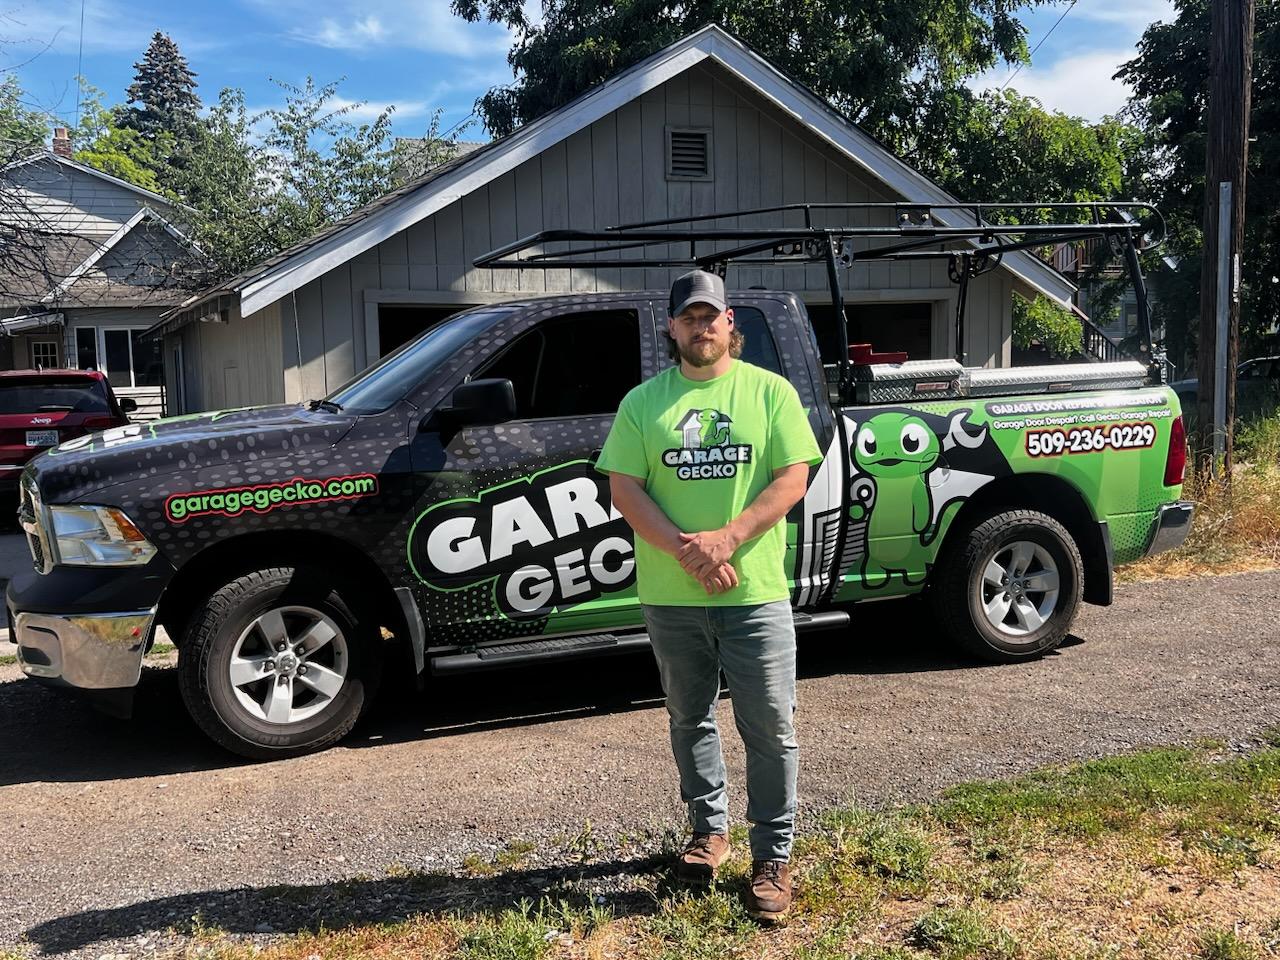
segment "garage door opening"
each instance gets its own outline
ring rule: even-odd
[[[379,357],[384,356],[452,316],[470,307],[465,305],[429,305],[379,304],[378,315]]]

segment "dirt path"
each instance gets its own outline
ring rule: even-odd
[[[427,694],[388,703],[360,735],[326,754],[270,764],[240,764],[204,741],[184,716],[171,669],[148,670],[140,716],[130,723],[106,719],[0,667],[0,806],[7,820],[0,876],[8,907],[0,916],[0,943],[36,952],[145,954],[173,941],[162,932],[196,913],[238,933],[285,931],[336,916],[392,917],[422,902],[423,889],[388,880],[408,869],[454,868],[467,853],[488,856],[517,838],[537,844],[532,863],[516,878],[537,888],[554,881],[556,866],[575,850],[593,849],[602,890],[628,871],[616,841],[630,836],[632,856],[653,853],[661,828],[681,822],[656,672],[647,653],[572,665],[452,678]],[[799,725],[803,814],[838,803],[880,804],[927,797],[959,780],[1004,776],[1045,764],[1210,736],[1241,742],[1280,720],[1280,572],[1125,586],[1112,609],[1085,608],[1073,637],[1058,653],[1035,664],[975,667],[938,644],[923,608],[914,602],[872,604],[859,610],[852,630],[802,638]],[[742,750],[733,733],[726,738],[732,788],[742,784]],[[731,809],[740,821],[744,798],[737,788]],[[726,700],[721,727],[732,730]]]

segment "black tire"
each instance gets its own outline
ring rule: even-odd
[[[1082,597],[1083,565],[1078,547],[1068,531],[1054,518],[1036,511],[1018,510],[997,514],[958,534],[939,559],[929,593],[937,618],[951,638],[968,654],[988,662],[1011,663],[1037,658],[1056,648],[1067,635]],[[1001,589],[984,580],[990,561],[1000,570],[1005,557],[1012,561],[1015,545],[1031,544],[1032,559],[1024,568],[1024,577],[1011,576],[1014,584]],[[1044,574],[1056,574],[1057,595],[1038,588],[1054,582]],[[1000,626],[992,621],[1000,614],[1001,604],[1012,597]]]
[[[275,567],[243,575],[219,588],[191,615],[179,652],[178,671],[180,691],[189,713],[201,729],[218,744],[239,755],[259,760],[282,759],[326,749],[349,733],[374,700],[381,673],[383,642],[372,617],[358,617],[349,601],[321,571],[305,568]],[[279,718],[274,722],[252,713],[250,701],[275,695],[270,688],[277,678],[264,663],[264,680],[241,685],[239,694],[231,679],[232,656],[240,660],[267,658],[273,671],[277,660],[265,643],[266,632],[256,625],[263,616],[278,616],[302,635],[308,623],[334,634],[313,649],[312,684],[321,667],[336,675],[343,668],[340,687],[328,698],[312,690],[302,678],[310,663],[305,654],[294,658],[294,646],[288,646],[288,665],[301,664],[281,683],[299,691],[291,699],[303,702],[296,721]],[[253,656],[243,653],[249,643]],[[277,659],[285,665],[285,653]]]

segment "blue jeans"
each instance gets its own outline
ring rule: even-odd
[[[694,832],[725,833],[728,828],[726,778],[716,718],[721,669],[725,674],[733,704],[735,722],[745,745],[750,843],[753,860],[788,860],[794,833],[798,748],[794,733],[796,643],[791,604],[785,600],[751,606],[690,607],[642,605],[642,610],[660,672],[669,717],[672,748],[679,774],[682,800],[686,803]]]

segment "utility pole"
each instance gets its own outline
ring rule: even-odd
[[[1197,470],[1206,471],[1221,457],[1228,484],[1233,456],[1232,434],[1235,415],[1235,372],[1238,361],[1240,278],[1243,239],[1255,0],[1210,0],[1211,20],[1204,221],[1197,368],[1199,382],[1197,403],[1198,425],[1194,451]]]

